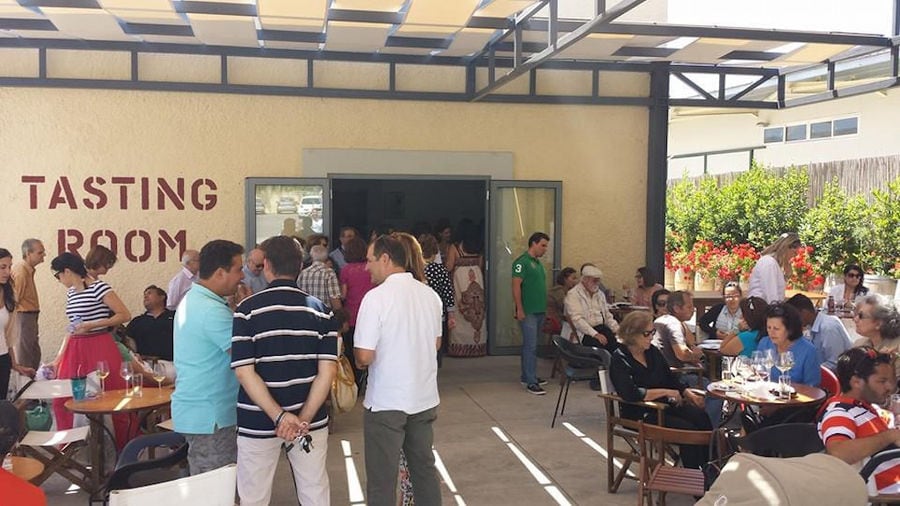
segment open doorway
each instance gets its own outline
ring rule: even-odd
[[[427,225],[431,231],[440,220],[447,220],[453,228],[463,219],[468,218],[477,224],[485,222],[486,206],[487,179],[385,179],[349,178],[333,178],[331,183],[332,195],[331,237],[338,237],[341,226],[353,226],[368,239],[370,232],[377,228],[413,232]]]
[[[450,270],[455,302],[452,330],[445,328],[444,353],[452,357],[475,357],[487,354],[488,344],[487,291],[485,269],[487,258],[485,243],[488,179],[458,178],[454,179],[406,178],[348,178],[331,178],[332,237],[339,237],[340,227],[351,226],[362,232],[364,238],[369,239],[373,231],[377,234],[399,231],[408,232],[418,237],[426,233],[437,235],[448,228],[452,231],[451,242],[455,244],[461,238],[461,247],[447,246],[440,261]],[[440,278],[440,273],[431,270],[435,265],[425,269]],[[442,250],[435,243],[431,243],[431,251]],[[432,255],[426,246],[426,258]]]

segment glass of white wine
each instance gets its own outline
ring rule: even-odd
[[[97,361],[97,374],[101,381],[101,397],[105,392],[105,379],[109,376],[110,372],[108,363],[104,360]]]
[[[789,382],[789,378],[788,374],[794,365],[794,357],[792,351],[786,351],[781,353],[780,353],[776,362],[775,366],[780,372],[780,382],[782,393],[788,396],[790,395]],[[781,378],[786,378],[785,380],[781,380]]]
[[[164,365],[158,361],[153,364],[152,372],[153,378],[158,384],[158,390],[161,390],[161,383],[166,379],[166,373]]]

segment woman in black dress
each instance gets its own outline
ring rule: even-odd
[[[664,423],[666,427],[688,430],[712,430],[712,425],[709,417],[703,408],[704,398],[693,392],[672,373],[663,355],[651,342],[656,331],[650,312],[636,311],[627,315],[619,326],[619,338],[623,344],[612,355],[610,378],[619,396],[628,402],[649,401],[667,402],[669,406],[665,412]],[[708,447],[682,446],[681,453],[682,462],[685,467],[698,468],[708,461]],[[656,410],[633,405],[623,404],[620,411],[623,417],[657,424]]]

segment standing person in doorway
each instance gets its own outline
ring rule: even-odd
[[[433,445],[433,428],[439,402],[436,352],[440,345],[442,303],[438,295],[424,283],[417,281],[407,269],[406,250],[399,239],[382,235],[368,246],[366,267],[376,287],[366,294],[358,313],[354,350],[357,366],[369,368],[369,378],[364,403],[364,430],[368,504],[375,506],[397,506],[396,489],[401,448],[407,459],[416,504],[423,505],[441,505],[440,485],[434,463]]]
[[[18,342],[15,349],[16,357],[22,366],[37,369],[41,363],[41,350],[39,340],[38,318],[40,310],[39,298],[34,278],[36,266],[43,262],[46,255],[44,245],[40,240],[32,238],[24,241],[21,248],[23,260],[13,266],[11,274],[15,294],[16,306],[15,313],[17,318],[18,332]]]
[[[353,351],[354,345],[354,339],[357,317],[363,298],[373,287],[370,275],[366,270],[366,250],[367,246],[363,239],[355,236],[343,246],[344,256],[346,262],[339,275],[343,305],[347,312],[349,329],[343,334],[344,350],[355,370],[356,381],[360,385],[362,378],[360,372],[356,365]]]
[[[184,435],[189,444],[188,461],[191,474],[199,474],[236,462],[237,449],[236,438],[238,380],[231,369],[231,358],[233,313],[225,298],[234,294],[243,277],[242,266],[243,247],[230,241],[214,240],[203,246],[199,254],[199,280],[180,302],[176,311],[174,334],[174,353],[176,373],[176,389],[172,396],[171,410],[175,430]]]
[[[515,309],[514,318],[520,322],[523,341],[521,355],[521,381],[528,392],[537,395],[545,395],[545,390],[540,386],[547,381],[536,376],[537,359],[536,353],[538,332],[545,316],[547,299],[546,272],[539,259],[547,252],[550,237],[542,232],[535,232],[529,238],[527,251],[515,260],[512,266],[512,290]]]
[[[347,262],[345,258],[345,249],[350,241],[358,237],[358,231],[354,228],[349,226],[345,226],[340,228],[339,239],[339,246],[328,255],[332,260],[336,274],[340,274],[340,270],[345,266]]]
[[[449,330],[448,355],[458,357],[478,357],[487,354],[484,324],[486,320],[486,304],[484,288],[484,273],[483,240],[478,227],[471,220],[463,219],[457,229],[460,240],[449,249],[445,264],[451,275],[458,316],[455,327]]]

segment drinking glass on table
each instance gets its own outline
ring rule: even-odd
[[[101,381],[101,397],[105,392],[105,379],[109,376],[110,372],[108,363],[104,360],[97,361],[97,374]]]
[[[788,373],[794,365],[794,357],[792,351],[786,351],[781,353],[780,353],[776,362],[775,367],[780,371],[780,377],[789,377]],[[787,390],[789,394],[789,389],[785,387],[790,385],[787,383],[780,381],[783,391]]]
[[[166,372],[165,367],[161,362],[158,361],[153,364],[152,370],[153,378],[158,384],[158,390],[161,390],[161,383],[165,380],[166,376]]]
[[[129,361],[123,361],[120,368],[120,376],[124,379],[126,384],[125,387],[126,392],[125,395],[131,395],[130,382],[134,374],[132,363]]]
[[[760,381],[767,381],[769,374],[769,370],[766,366],[767,363],[765,354],[762,350],[753,351],[752,358],[752,369],[753,371]]]

